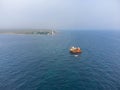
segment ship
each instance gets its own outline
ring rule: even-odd
[[[73,47],[75,46],[72,47],[69,49],[70,53],[75,54],[81,53],[83,51],[78,47]]]

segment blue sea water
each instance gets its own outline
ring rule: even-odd
[[[1,34],[0,37],[0,90],[120,90],[120,32],[118,31],[69,31],[65,30],[67,31],[60,31],[55,35],[51,36],[39,35],[9,35]],[[75,46],[79,46],[82,50],[83,52],[76,57],[73,55],[69,53],[69,48],[74,45]]]

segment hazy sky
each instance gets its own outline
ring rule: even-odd
[[[100,30],[105,29],[109,30],[110,29],[117,30],[119,29],[120,31],[120,0],[0,0],[0,29],[4,29],[4,28],[8,29],[10,28],[27,29],[27,28],[31,29],[46,28],[65,29],[81,29],[79,30],[86,29],[95,29]]]

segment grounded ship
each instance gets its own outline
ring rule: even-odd
[[[74,46],[70,48],[70,53],[75,54],[81,53],[82,52],[80,48],[78,47],[74,47]]]

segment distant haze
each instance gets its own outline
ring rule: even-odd
[[[53,28],[58,29],[63,29],[74,30],[72,29],[83,30],[120,30],[120,0],[0,0],[0,29],[37,29],[42,28],[49,29]]]

